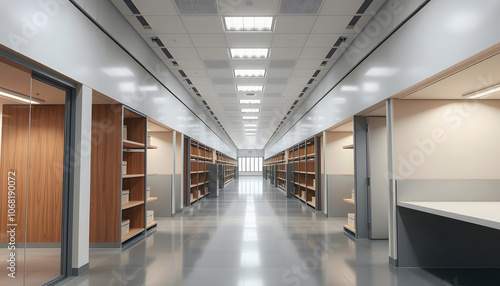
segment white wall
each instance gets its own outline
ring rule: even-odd
[[[168,131],[164,132],[150,132],[151,136],[152,145],[157,146],[157,149],[148,149],[147,156],[147,169],[149,174],[173,174],[174,163],[173,158],[174,155],[173,150],[173,131]]]
[[[352,149],[343,149],[343,146],[353,144],[353,132],[325,132],[326,143],[325,148],[325,174],[354,174],[354,154]]]
[[[500,116],[500,100],[394,100],[394,125],[393,132],[395,172],[395,179],[500,179],[500,135],[499,130]]]
[[[358,56],[365,56],[377,44],[405,17],[411,13],[421,1],[401,1],[389,0],[379,11],[334,65],[294,114],[274,136],[265,147],[266,157],[273,155],[358,113],[482,51],[500,42],[500,34],[493,27],[500,27],[500,18],[494,11],[500,11],[500,0],[486,0],[479,3],[466,0],[449,0],[431,1],[357,66],[359,60]],[[355,86],[359,92],[341,90],[345,86]],[[358,39],[366,44],[361,46],[357,45]]]

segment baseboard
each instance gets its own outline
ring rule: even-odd
[[[72,268],[71,276],[79,276],[89,271],[89,263],[86,264],[78,268]]]

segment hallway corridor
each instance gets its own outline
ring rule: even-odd
[[[75,279],[65,285],[213,285],[221,286],[308,285],[379,285],[383,286],[396,285],[472,285],[461,281],[464,277],[457,278],[456,273],[470,274],[475,272],[454,271],[434,273],[421,269],[392,268],[388,263],[388,241],[377,241],[361,240],[354,242],[344,235],[342,228],[345,218],[325,218],[317,216],[295,199],[286,199],[283,193],[259,177],[241,177],[221,189],[218,199],[204,199],[173,218],[161,218],[156,232],[136,245],[123,251],[115,250],[92,249],[90,255],[90,273]],[[484,269],[474,275],[468,275],[477,279],[489,271]],[[474,280],[482,285],[490,285]]]

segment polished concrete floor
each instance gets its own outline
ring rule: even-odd
[[[295,199],[286,199],[282,193],[260,177],[242,177],[227,185],[217,199],[205,199],[173,218],[161,218],[156,232],[131,248],[123,250],[92,249],[90,255],[90,272],[63,285],[213,285],[221,286],[308,285],[379,285],[383,286],[398,285],[500,285],[497,274],[488,270],[427,270],[416,268],[393,268],[388,263],[388,241],[351,240],[341,231],[346,218],[324,218],[316,215]]]

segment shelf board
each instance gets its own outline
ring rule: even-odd
[[[156,225],[157,225],[158,222],[156,221],[154,221],[152,222],[148,224],[147,224],[146,228],[148,229]]]
[[[147,174],[147,176],[154,176],[159,175],[157,173],[153,173],[151,174]]]
[[[144,201],[130,201],[124,204],[122,204],[122,210],[128,209],[134,207],[144,204]]]
[[[348,225],[343,225],[344,228],[353,233],[357,233],[356,232],[355,228],[352,227]]]
[[[344,198],[343,201],[351,204],[355,205],[355,201],[352,199],[348,198]]]
[[[342,174],[342,176],[350,177],[354,177],[354,174]]]
[[[122,175],[123,180],[124,179],[129,178],[136,178],[143,177],[146,175],[142,174],[126,174]]]
[[[350,145],[345,145],[344,144],[343,149],[354,149],[354,144],[348,144]]]
[[[307,205],[308,204],[315,208],[315,202],[313,201],[307,201]]]
[[[146,146],[144,145],[146,144],[133,141],[127,140],[123,140],[123,147],[130,148],[143,148]]]
[[[158,149],[158,147],[153,145],[149,145],[148,144],[147,149]]]
[[[158,197],[149,197],[148,199],[147,197],[147,202],[150,202],[154,201],[158,199]]]
[[[128,233],[124,235],[122,235],[122,242],[124,242],[129,239],[140,233],[145,229],[143,228],[130,228]]]

